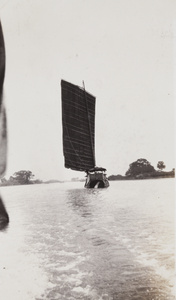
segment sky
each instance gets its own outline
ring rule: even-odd
[[[53,179],[65,180],[74,177],[84,177],[84,173],[65,169],[62,144],[61,101],[61,91],[60,80],[64,79],[81,86],[84,79],[87,91],[96,96],[95,143],[96,165],[106,167],[108,175],[117,174],[125,174],[130,164],[140,158],[145,158],[157,169],[157,161],[164,161],[167,171],[175,167],[174,145],[175,123],[175,89],[174,82],[176,66],[176,24],[176,0],[68,0],[0,0],[0,14],[4,35],[6,50],[6,71],[4,89],[8,126],[8,161],[6,175],[9,176],[20,170],[31,170],[37,178],[44,180]]]

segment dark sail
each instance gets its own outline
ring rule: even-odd
[[[65,167],[80,171],[85,171],[95,166],[95,149],[94,145],[95,117],[95,97],[90,94],[80,87],[72,84],[63,80],[61,81],[62,99],[62,112],[63,134],[63,149],[65,160]]]

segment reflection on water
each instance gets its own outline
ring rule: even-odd
[[[100,200],[100,190],[96,189],[88,189],[90,190],[84,189],[71,189],[73,190],[68,190],[67,197],[67,202],[70,207],[72,207],[72,209],[83,217],[89,217],[89,220],[92,215],[93,208],[92,203],[93,198],[99,197]]]
[[[0,271],[3,284],[0,288],[0,292],[4,299],[64,299],[117,300],[140,299],[147,300],[170,300],[175,299],[174,294],[174,180],[153,180],[133,182],[113,182],[108,189],[89,190],[82,188],[82,183],[73,183],[3,188],[2,192],[11,217],[11,221],[7,232],[0,235],[1,244],[0,253],[0,262],[3,267]],[[10,283],[11,290],[7,289]]]

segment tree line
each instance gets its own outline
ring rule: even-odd
[[[21,170],[14,173],[14,174],[7,179],[5,177],[0,179],[0,186],[4,186],[19,185],[37,184],[46,183],[46,184],[53,183],[64,182],[62,181],[56,180],[52,180],[44,181],[37,179],[35,179],[35,176],[31,171],[27,170]]]
[[[31,171],[27,170],[21,170],[17,172],[16,172],[8,179],[5,178],[5,177],[1,179],[1,186],[16,185],[34,184],[42,183],[42,181],[37,179],[35,180],[34,178],[35,176]]]
[[[121,174],[115,175],[111,175],[107,178],[110,180],[121,180],[140,179],[161,178],[171,178],[175,177],[175,169],[171,169],[173,170],[168,172],[163,171],[166,167],[164,162],[162,161],[158,161],[157,166],[158,170],[154,170],[156,169],[145,159],[141,158],[136,161],[130,164],[128,169],[125,174],[125,176],[119,175]],[[51,183],[60,182],[62,181],[55,180],[51,180],[44,182],[43,181],[38,179],[34,179],[35,176],[31,171],[27,170],[21,170],[16,172],[11,176],[7,180],[5,177],[1,179],[0,185],[2,186],[17,185],[36,184],[45,183]]]
[[[168,172],[163,171],[166,167],[164,162],[162,161],[158,161],[157,166],[158,170],[154,170],[156,169],[151,165],[152,164],[143,158],[141,158],[136,161],[130,164],[128,169],[125,174],[125,176],[119,175],[112,175],[107,178],[110,180],[116,180],[141,179],[160,178],[170,178],[175,177],[175,169],[172,169],[172,171]]]

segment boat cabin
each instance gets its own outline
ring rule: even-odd
[[[109,184],[108,180],[106,176],[106,169],[102,168],[95,167],[95,168],[86,171],[87,176],[86,174],[87,179],[86,177],[85,187],[88,188],[104,188],[109,186]]]

